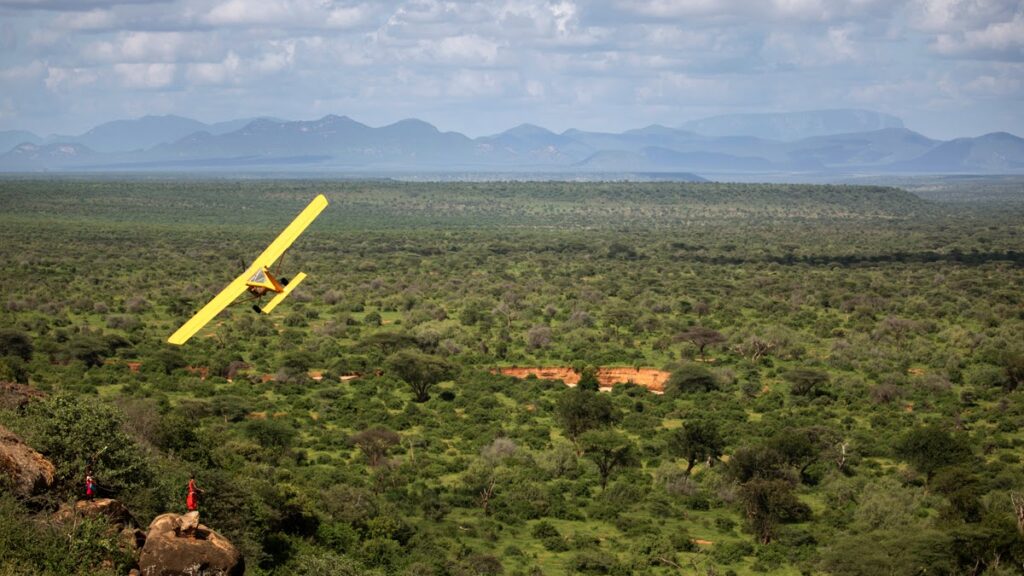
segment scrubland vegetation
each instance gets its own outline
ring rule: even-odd
[[[999,202],[926,200],[896,188],[779,185],[578,183],[403,184],[379,182],[9,179],[0,182],[0,256],[4,269],[0,316],[0,380],[28,383],[48,395],[21,408],[0,408],[0,420],[56,464],[59,484],[48,496],[27,502],[0,494],[0,574],[124,573],[129,562],[101,526],[90,523],[57,529],[39,522],[57,503],[79,496],[86,466],[92,466],[102,492],[125,502],[143,525],[165,510],[181,511],[190,471],[204,489],[202,522],[226,535],[245,553],[249,574],[508,575],[617,574],[1020,574],[1024,569],[1024,541],[1014,495],[1023,491],[1024,391],[1024,201],[1001,184]],[[285,257],[284,269],[311,277],[268,318],[241,306],[228,309],[183,348],[164,344],[167,335],[236,275],[315,194],[323,192],[332,204]],[[594,366],[656,367],[673,372],[663,396],[625,382],[606,393],[595,390]],[[494,375],[490,369],[508,365],[570,365],[585,376],[579,386]]]

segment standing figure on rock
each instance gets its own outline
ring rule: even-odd
[[[188,492],[186,500],[187,509],[189,512],[198,510],[198,493],[205,493],[205,491],[197,487],[194,474],[191,474],[188,484]]]
[[[96,495],[96,487],[95,482],[92,476],[90,469],[87,469],[85,479],[85,498],[88,500],[92,500]]]

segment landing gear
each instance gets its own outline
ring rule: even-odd
[[[257,313],[262,313],[262,308],[257,304],[253,304],[252,309]]]
[[[289,282],[289,280],[287,277],[283,277],[279,279],[282,286],[287,286]]]

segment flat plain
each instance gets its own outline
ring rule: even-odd
[[[53,460],[59,473],[55,488],[37,503],[0,495],[0,574],[123,574],[133,561],[103,529],[43,528],[35,520],[76,495],[89,465],[106,491],[126,503],[143,526],[162,511],[182,509],[189,471],[207,488],[202,520],[244,551],[249,574],[933,574],[1020,573],[1024,555],[1012,494],[1024,491],[1020,457],[1024,434],[1024,195],[1020,181],[929,183],[896,187],[691,183],[407,183],[376,181],[33,177],[0,179],[0,259],[5,267],[0,302],[0,380],[26,383],[47,395],[25,408],[0,408],[0,421]],[[245,306],[231,307],[181,349],[164,343],[170,333],[230,280],[318,192],[332,203],[285,257],[283,269],[310,277],[272,316],[259,316]],[[626,382],[605,393],[535,378],[517,379],[493,373],[510,366],[571,366],[585,379],[603,367],[651,368],[671,373],[662,395]]]

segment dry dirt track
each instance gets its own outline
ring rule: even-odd
[[[630,382],[642,386],[655,393],[663,393],[664,385],[671,374],[668,372],[647,368],[611,367],[601,367],[598,371],[598,380],[602,389],[610,389],[614,384]],[[524,378],[533,375],[540,379],[555,380],[560,380],[573,387],[578,383],[580,376],[570,367],[559,367],[513,367],[497,368],[495,372],[518,378]]]

